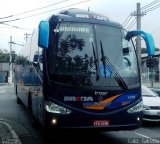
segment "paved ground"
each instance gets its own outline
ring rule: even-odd
[[[10,125],[7,123],[2,120],[4,119],[0,119],[0,144],[21,144],[21,142],[17,135]]]
[[[0,119],[0,144],[22,144],[19,138],[11,126],[2,119]],[[6,85],[4,84],[0,84],[1,85]]]

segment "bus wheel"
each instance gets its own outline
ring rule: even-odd
[[[16,100],[17,104],[21,104],[22,103],[18,96],[17,90],[17,86],[16,85],[15,92],[16,96]]]
[[[16,100],[17,104],[21,104],[21,100],[17,97],[19,96],[16,96]]]

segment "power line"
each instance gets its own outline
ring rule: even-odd
[[[4,19],[13,17],[24,14],[32,12],[43,9],[49,7],[54,6],[52,5],[56,5],[67,1],[69,0],[65,0],[60,2],[55,3],[42,7],[30,10],[23,12],[12,15],[0,18],[0,19]]]
[[[144,11],[146,13],[150,11],[154,10],[160,7],[160,3],[159,5],[157,5],[151,8]]]
[[[32,12],[43,9],[50,7],[54,5],[55,5],[66,2],[67,1],[69,0],[65,0],[60,2],[55,3],[42,7],[30,10],[24,12],[18,13],[12,16],[16,16],[24,14],[31,12]]]
[[[9,20],[1,21],[0,22],[1,23],[3,23],[15,21],[20,20],[18,18],[16,19]]]
[[[10,26],[8,27],[0,27],[1,28],[11,28],[12,27],[18,29],[34,29],[32,28],[24,28],[13,25],[1,22],[0,23],[0,24]]]
[[[84,3],[88,1],[92,1],[90,0],[84,0],[86,1],[82,1],[77,3],[72,4],[62,7],[54,9],[47,11],[39,13],[32,15],[31,15],[24,17],[19,18],[19,20],[24,19],[31,17],[32,17],[43,14],[57,10],[66,8],[72,6],[79,4]]]
[[[122,24],[123,25],[125,26],[130,20],[132,18],[131,15],[131,13]]]
[[[25,46],[24,45],[17,43],[16,43],[12,41],[13,42],[8,42],[14,44],[21,46]]]
[[[36,16],[50,12],[57,10],[66,8],[72,6],[83,3],[90,1],[92,0],[86,0],[84,1],[83,1],[72,4],[62,7],[54,9],[47,11],[35,14],[23,17],[15,19],[13,19],[10,21],[8,20],[7,22],[15,21],[24,19]],[[1,21],[0,23],[3,24],[4,21]]]
[[[157,3],[158,2],[160,2],[160,0],[156,0],[148,4],[141,8],[141,10],[145,9]]]
[[[144,10],[150,7],[151,7],[159,2],[160,2],[160,0],[156,0],[146,5],[139,10],[146,12],[145,11],[147,10]],[[131,12],[133,13],[137,12],[135,11]]]
[[[156,0],[148,4],[141,8],[142,11],[143,9],[142,14],[144,15],[148,12],[155,9],[160,7],[160,4],[157,5],[153,7],[153,5],[158,4],[156,3],[160,2],[160,0]],[[131,17],[128,21],[128,19],[132,14],[132,16],[136,16],[136,11],[134,11],[130,14],[129,15],[125,21],[122,25],[124,25],[124,27],[128,24],[131,19]],[[125,22],[125,26],[124,24]],[[150,7],[151,7],[151,8],[150,9]],[[148,9],[147,10],[147,8],[148,8]],[[145,11],[145,9],[146,9],[146,10]],[[126,21],[127,21],[127,22],[126,23]],[[131,25],[131,24],[130,23],[130,25]]]
[[[130,24],[126,29],[129,30],[134,26],[136,22],[136,18],[134,18],[132,22]]]
[[[0,23],[1,24],[9,26],[16,28],[19,28],[16,26],[5,23],[1,22]]]
[[[12,17],[12,15],[4,17],[2,17],[0,19],[4,19]]]
[[[24,19],[31,17],[32,17],[43,14],[53,11],[61,9],[75,5],[87,2],[88,1],[92,1],[90,0],[87,0],[83,1],[69,5],[55,9],[47,11],[40,13],[36,13],[38,14],[31,15],[24,17],[10,20],[6,21],[0,21],[0,24],[6,25],[14,28],[21,29],[32,29],[30,28],[23,28],[16,26],[5,23],[6,22],[10,22],[19,20]],[[22,12],[24,13],[28,12],[26,11],[27,12]],[[19,14],[20,16],[20,13]]]

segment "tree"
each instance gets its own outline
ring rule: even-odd
[[[2,51],[0,48],[0,63],[8,63],[10,58],[10,55],[8,51],[3,49]]]
[[[0,63],[9,63],[10,61],[10,52],[9,52],[5,49],[0,49]],[[14,62],[17,56],[18,55],[14,52],[16,51],[13,51],[11,52],[12,56],[12,62]]]
[[[28,57],[20,56],[21,55],[17,56],[16,55],[16,59],[15,63],[20,65],[27,64],[25,63],[29,64],[29,62],[27,58]]]

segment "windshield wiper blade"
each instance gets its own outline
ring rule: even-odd
[[[92,41],[93,54],[94,58],[94,63],[96,70],[96,80],[98,81],[100,77],[99,74],[98,62],[98,58],[97,60],[96,55],[93,43]]]
[[[97,82],[100,78],[99,73],[99,67],[98,69],[99,65],[97,57],[96,59],[96,54],[93,42],[92,43],[93,55],[94,59],[93,64],[89,67],[86,72],[84,72],[85,73],[87,73],[87,71],[90,71],[93,67],[94,65],[96,69],[96,80]],[[86,79],[86,77],[82,77],[79,81],[79,85],[81,82],[82,81]],[[81,72],[82,75],[83,72],[82,72]]]
[[[120,86],[124,89],[128,89],[128,87],[122,78],[116,70],[109,60],[104,54],[103,45],[102,46],[102,42],[100,39],[101,52],[102,58],[101,59],[104,69],[104,74],[106,79],[106,63],[109,64],[111,72],[112,72],[114,78]]]
[[[100,39],[101,52],[102,57],[101,60],[103,65],[104,71],[104,75],[106,79],[106,58],[104,54],[103,48],[101,40]]]

